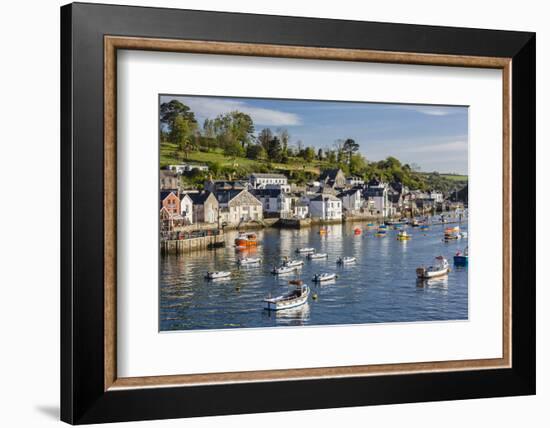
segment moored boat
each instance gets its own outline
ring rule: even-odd
[[[309,287],[305,284],[296,285],[296,289],[277,297],[264,299],[265,309],[268,310],[276,311],[293,308],[303,305],[307,302],[310,291]]]
[[[299,268],[296,266],[292,267],[288,266],[280,266],[278,267],[274,267],[272,271],[272,274],[279,275],[291,273],[296,271]]]
[[[321,274],[317,274],[311,279],[315,282],[321,282],[335,280],[337,277],[337,275],[333,273],[319,273]]]
[[[284,261],[283,262],[283,266],[288,267],[299,267],[305,264],[303,260],[296,260],[288,259]]]
[[[459,251],[458,251],[454,256],[453,260],[455,265],[458,266],[467,266],[468,264],[468,247],[466,247],[463,252]]]
[[[315,252],[315,249],[312,247],[302,247],[304,248],[300,248],[296,249],[296,253],[303,254],[307,254]]]
[[[348,256],[346,257],[340,257],[337,259],[337,263],[340,264],[348,264],[356,262],[356,257]]]
[[[457,240],[461,239],[462,237],[459,226],[454,226],[456,227],[449,227],[445,229],[444,234],[444,241],[448,241]]]
[[[231,276],[231,272],[227,271],[214,271],[210,272],[207,272],[207,273],[205,277],[208,279],[215,279],[228,278]]]
[[[385,237],[387,232],[387,227],[385,225],[381,225],[378,229],[375,235],[375,236],[380,237]]]
[[[417,268],[416,271],[417,277],[420,279],[427,279],[447,275],[450,270],[448,261],[442,256],[437,256],[434,260],[434,262],[431,266],[427,267],[422,266]]]
[[[307,258],[310,260],[326,259],[328,256],[328,254],[326,253],[310,253],[312,254],[308,254]]]
[[[405,230],[401,231],[397,234],[397,238],[395,239],[402,241],[406,241],[411,239],[412,237],[412,235],[408,234],[407,231],[403,231]]]
[[[242,248],[253,247],[257,246],[258,243],[257,239],[257,235],[254,233],[241,233],[235,240],[235,246],[238,248]]]
[[[261,258],[257,257],[246,257],[238,260],[238,264],[243,265],[247,265],[260,264],[261,262]]]

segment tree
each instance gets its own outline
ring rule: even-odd
[[[356,141],[350,138],[349,138],[344,141],[344,142],[342,146],[342,152],[346,154],[347,156],[348,165],[352,164],[351,163],[352,155],[358,151],[360,146],[359,145],[359,144],[355,142]]]
[[[246,156],[248,159],[257,160],[265,157],[265,151],[263,147],[259,144],[249,144],[246,149]]]
[[[313,147],[308,147],[304,150],[303,155],[303,157],[305,161],[310,162],[315,158],[315,151]]]
[[[321,161],[322,159],[323,161],[323,152],[322,148],[319,148],[318,151],[317,155],[317,159]]]
[[[213,124],[211,125],[220,146],[224,148],[235,143],[239,143],[243,148],[252,141],[252,136],[254,132],[254,127],[253,122],[250,116],[244,113],[237,111],[233,111],[228,113],[219,115],[213,120]]]
[[[187,158],[190,151],[192,151],[196,146],[196,138],[195,134],[196,126],[196,122],[192,122],[190,121],[182,115],[175,116],[175,118],[170,130],[169,139],[172,143],[177,144],[180,150],[185,153],[185,158]]]
[[[240,143],[236,141],[232,141],[232,142],[227,143],[225,147],[224,148],[224,153],[226,156],[235,157],[242,157],[245,155],[245,151],[241,144]]]
[[[276,162],[280,162],[281,160],[282,154],[282,150],[281,143],[278,137],[276,136],[269,141],[267,151],[266,149],[268,159],[271,161]]]
[[[167,102],[161,104],[160,109],[160,121],[163,125],[169,129],[171,129],[177,117],[182,117],[188,121],[192,123],[196,124],[196,120],[194,114],[188,106],[175,99],[170,100],[172,101]]]
[[[349,166],[351,174],[363,175],[366,171],[367,167],[367,163],[365,159],[360,153],[357,153],[352,155]]]
[[[269,143],[272,140],[273,136],[272,131],[268,128],[264,128],[258,135],[257,140],[259,144],[263,147],[266,152],[268,151]]]
[[[282,148],[282,153],[285,157],[288,153],[288,148],[290,137],[288,130],[283,128],[278,128],[277,131],[278,136],[281,142]]]
[[[333,150],[330,150],[326,151],[326,156],[327,160],[330,165],[333,165],[337,163],[337,156],[335,151]]]

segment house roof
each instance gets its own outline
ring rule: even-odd
[[[169,195],[171,193],[173,193],[175,197],[176,196],[176,192],[172,190],[162,190],[164,191],[160,191],[160,201],[164,201]]]
[[[191,199],[195,205],[200,205],[204,204],[204,203],[212,193],[208,191],[204,191],[206,192],[196,193],[192,193],[188,194]]]
[[[326,200],[335,201],[339,201],[339,199],[335,196],[331,194],[321,194],[311,199],[311,201],[322,201]]]
[[[215,196],[219,203],[227,203],[230,201],[243,191],[244,190],[234,189],[230,189],[232,190],[227,190],[215,192]]]
[[[169,170],[160,170],[160,178],[164,178],[168,177],[177,178],[177,173],[173,171]]]
[[[327,169],[322,171],[320,175],[320,179],[321,181],[326,180],[335,180],[339,172],[343,172],[338,168],[334,168],[332,169]]]
[[[255,196],[258,197],[264,197],[277,198],[282,193],[281,189],[274,189],[268,188],[270,189],[251,189],[249,192]]]
[[[347,196],[350,196],[355,194],[359,191],[360,193],[360,189],[356,188],[354,188],[340,192],[337,196],[340,198]]]
[[[276,173],[252,173],[250,176],[251,179],[252,177],[259,178],[272,178],[283,179],[287,179],[287,177],[285,175]]]

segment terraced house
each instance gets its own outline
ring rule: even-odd
[[[242,223],[251,221],[262,222],[263,218],[263,210],[262,203],[248,191],[244,189],[242,190],[232,190],[217,192],[215,195],[219,205],[219,209],[220,221],[230,226],[237,226]]]

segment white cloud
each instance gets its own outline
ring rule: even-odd
[[[456,108],[461,106],[454,107],[438,106],[416,105],[399,105],[395,108],[414,111],[421,114],[433,116],[445,116],[449,115],[454,114],[462,110]]]
[[[295,114],[282,111],[251,106],[242,101],[217,98],[200,97],[180,97],[184,101],[198,117],[214,118],[220,114],[227,113],[236,110],[238,110],[251,116],[254,123],[267,126],[286,126],[301,125],[301,118]]]

